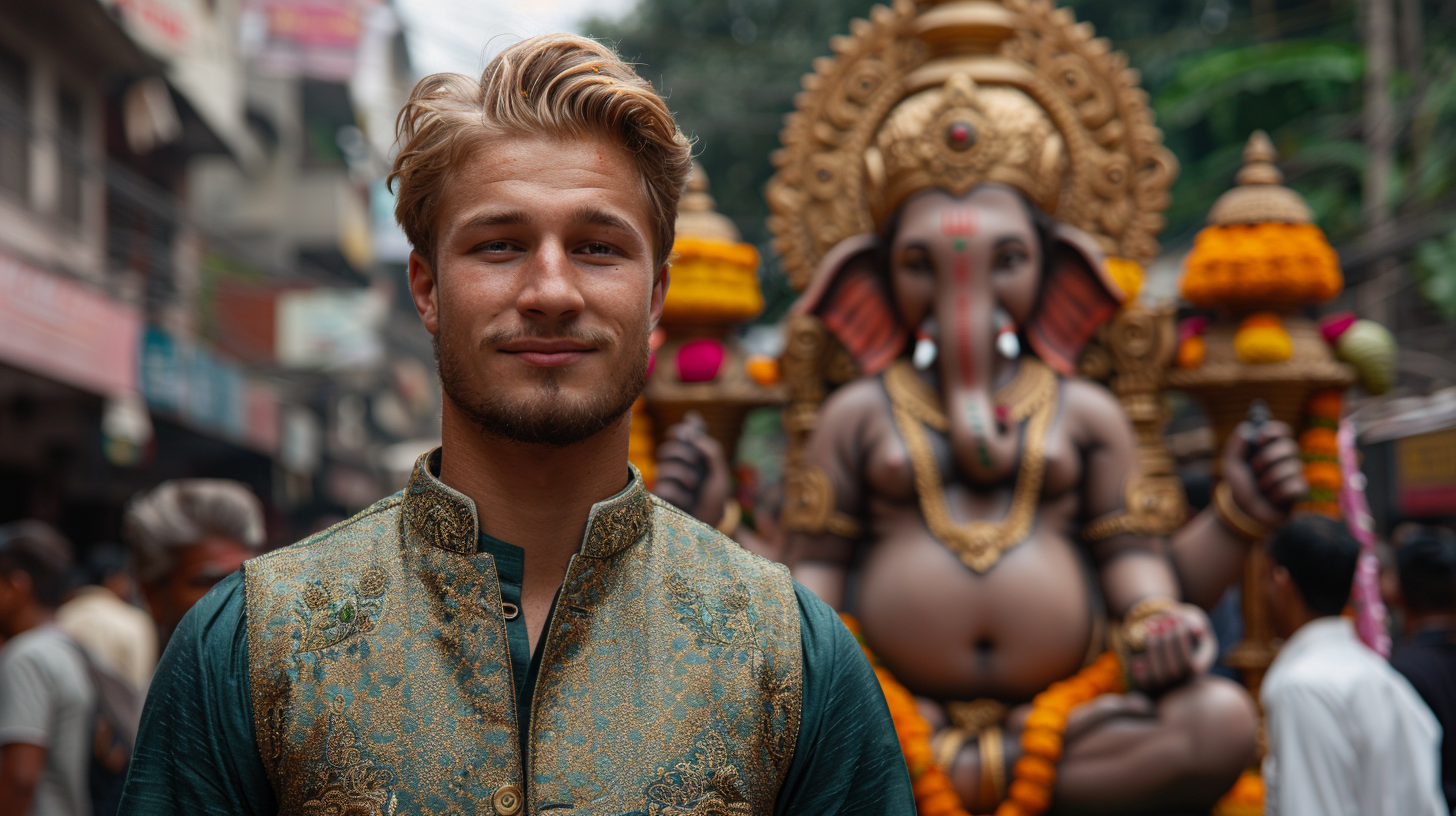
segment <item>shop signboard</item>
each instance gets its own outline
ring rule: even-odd
[[[155,410],[183,420],[194,427],[232,439],[243,439],[248,437],[248,398],[243,375],[238,366],[202,348],[183,344],[158,327],[149,325],[142,343],[139,358],[140,390],[148,405]]]
[[[135,353],[142,323],[137,311],[85,286],[0,254],[0,357],[0,361],[91,392],[106,395],[123,394],[136,389]]]
[[[1456,427],[1444,430],[1404,437],[1396,441],[1395,457],[1397,470],[1398,493],[1397,497],[1402,514],[1409,518],[1431,518],[1456,516]]]
[[[364,31],[365,15],[379,0],[248,0],[245,6],[245,47],[256,66],[269,73],[290,76],[305,76],[326,81],[341,82],[348,81],[355,71],[359,42]]]

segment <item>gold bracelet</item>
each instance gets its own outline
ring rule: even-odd
[[[1166,596],[1154,596],[1140,600],[1127,610],[1123,616],[1121,630],[1121,640],[1128,651],[1134,652],[1143,650],[1146,646],[1146,625],[1149,620],[1173,610],[1178,606],[1178,602]]]
[[[980,735],[978,742],[981,772],[979,790],[979,797],[982,803],[991,802],[998,806],[1005,797],[1007,787],[1003,732],[998,724],[984,730]]]
[[[1213,491],[1213,504],[1219,520],[1232,531],[1251,542],[1259,542],[1265,539],[1270,532],[1269,527],[1251,517],[1234,501],[1231,488],[1226,481],[1220,481]]]

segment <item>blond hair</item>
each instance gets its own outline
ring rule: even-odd
[[[415,250],[435,263],[435,219],[451,174],[488,140],[504,136],[542,136],[559,139],[605,137],[624,147],[634,161],[649,203],[655,240],[654,265],[659,267],[668,259],[673,243],[678,202],[690,170],[690,143],[678,128],[661,95],[608,47],[582,36],[551,34],[526,39],[508,48],[488,64],[479,80],[447,72],[426,77],[416,85],[397,119],[398,154],[386,183],[398,186],[395,216]]]

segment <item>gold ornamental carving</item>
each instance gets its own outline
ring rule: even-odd
[[[1014,185],[1055,218],[1095,236],[1108,254],[1144,261],[1154,256],[1177,163],[1161,142],[1144,94],[1124,56],[1049,0],[897,0],[892,7],[876,6],[868,20],[855,20],[850,35],[832,40],[833,56],[817,60],[781,135],[784,148],[775,155],[776,174],[767,189],[776,244],[796,288],[806,286],[825,252],[843,239],[867,232],[910,191],[934,184],[958,192],[989,180]]]

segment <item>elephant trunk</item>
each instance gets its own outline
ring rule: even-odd
[[[996,369],[995,350],[996,342],[995,298],[988,278],[990,270],[981,270],[978,276],[971,270],[969,257],[957,258],[954,290],[939,300],[937,307],[940,341],[941,380],[953,451],[960,469],[974,484],[998,483],[1011,475],[1019,463],[1019,441],[1017,432],[998,416],[994,399]],[[980,278],[979,285],[972,283],[972,278]]]

